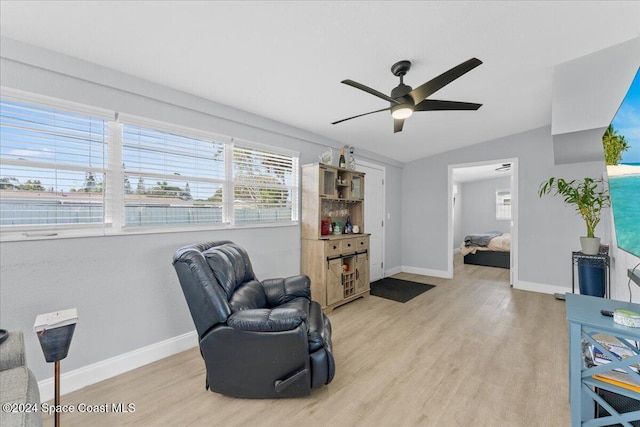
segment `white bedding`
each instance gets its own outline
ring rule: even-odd
[[[486,247],[474,246],[465,246],[464,242],[460,245],[461,252],[463,256],[470,253],[475,254],[477,250],[484,251],[489,251],[510,252],[510,233],[504,233],[501,235],[493,238]]]

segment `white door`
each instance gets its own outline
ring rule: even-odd
[[[384,167],[371,164],[364,165],[358,162],[356,169],[365,173],[364,198],[364,204],[365,232],[370,234],[370,247],[369,251],[370,269],[370,281],[372,282],[384,277],[383,261],[384,261],[384,229],[383,225],[384,217]]]

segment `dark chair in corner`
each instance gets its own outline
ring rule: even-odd
[[[199,336],[200,350],[205,363],[208,388],[215,392],[234,397],[253,398],[295,397],[309,395],[311,389],[330,383],[333,379],[335,368],[331,345],[331,325],[318,303],[310,299],[310,279],[303,275],[288,278],[259,281],[255,276],[247,253],[244,249],[230,241],[219,241],[187,246],[175,251],[173,265],[176,271]]]

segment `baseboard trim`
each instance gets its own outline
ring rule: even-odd
[[[72,392],[104,380],[192,348],[198,345],[196,330],[126,353],[62,374],[60,380],[60,391],[61,395]],[[54,399],[54,378],[52,377],[38,382],[41,402],[45,402]]]
[[[514,289],[549,294],[557,294],[555,293],[564,294],[570,292],[570,288],[553,285],[544,284],[532,282],[522,281],[518,281],[513,285]]]
[[[388,277],[402,272],[402,268],[400,267],[395,267],[384,271],[384,277]]]
[[[452,272],[447,271],[443,270],[438,270],[421,268],[408,266],[402,266],[401,271],[406,273],[423,275],[441,278],[450,279],[453,277]]]

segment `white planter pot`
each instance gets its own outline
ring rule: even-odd
[[[598,237],[591,238],[585,237],[580,237],[581,248],[583,253],[589,255],[596,255],[599,253],[600,243],[600,238]]]

